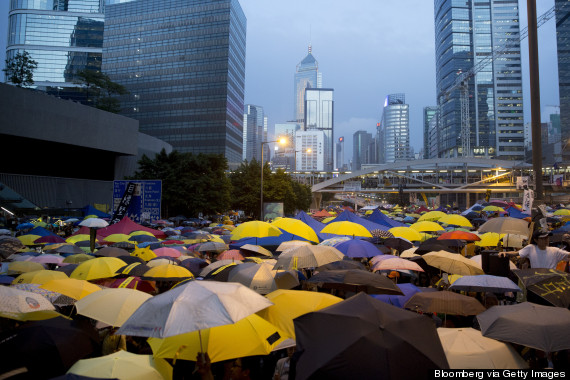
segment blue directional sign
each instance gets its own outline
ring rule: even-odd
[[[154,221],[161,218],[161,202],[162,180],[139,180],[125,181],[121,180],[119,181],[114,181],[113,198],[113,209],[116,211],[121,203],[121,201],[129,183],[134,183],[136,186],[132,195],[126,214],[130,219],[138,223]]]

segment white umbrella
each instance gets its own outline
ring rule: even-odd
[[[0,317],[24,321],[29,320],[52,318],[59,315],[50,301],[42,295],[18,289],[12,287],[0,286]]]
[[[108,222],[102,219],[98,218],[88,218],[79,223],[80,226],[83,226],[91,228],[103,228],[109,226]]]
[[[137,336],[162,338],[218,326],[234,323],[273,304],[271,301],[241,284],[212,281],[192,281],[153,297],[144,302],[119,329],[117,334]]]
[[[336,248],[324,245],[310,245],[306,246],[301,246],[290,249],[280,254],[273,269],[276,270],[283,269],[314,268],[333,262],[343,260],[344,254],[337,249]]]
[[[271,270],[274,265],[268,264],[244,263],[238,265],[230,271],[228,278],[228,282],[237,282],[246,286],[260,294],[267,294],[277,290],[277,285]]]

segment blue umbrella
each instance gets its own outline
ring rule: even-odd
[[[35,225],[33,223],[25,222],[20,224],[15,228],[18,230],[34,228]]]
[[[15,278],[7,275],[0,275],[0,284],[8,285],[12,283]]]
[[[456,280],[449,288],[451,290],[455,290],[471,292],[490,292],[494,293],[517,292],[521,292],[521,290],[513,281],[506,277],[487,275],[476,275],[474,276],[464,276]]]
[[[140,243],[147,242],[158,242],[158,240],[156,237],[147,235],[133,235],[127,240]]]
[[[335,245],[336,250],[337,249],[349,257],[354,258],[372,257],[383,254],[375,245],[367,241],[358,239],[353,239],[344,241]]]
[[[405,295],[395,295],[375,294],[371,296],[379,300],[394,306],[401,308],[403,308],[405,303],[415,294],[424,291],[428,288],[421,288],[409,283],[396,284]],[[438,289],[432,289],[435,291]]]

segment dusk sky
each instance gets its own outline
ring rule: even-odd
[[[405,93],[407,102],[410,106],[410,120],[411,144],[417,153],[423,145],[422,108],[436,104],[435,70],[434,12],[432,0],[359,0],[352,2],[333,0],[288,1],[239,0],[247,19],[247,42],[245,103],[263,106],[269,121],[270,132],[275,124],[293,119],[293,78],[296,66],[307,54],[307,48],[310,43],[323,76],[323,87],[334,89],[335,111],[335,138],[345,136],[345,161],[352,159],[352,135],[359,129],[375,134],[375,125],[380,120],[385,96],[392,93]],[[539,47],[541,98],[541,106],[559,105],[555,21],[551,19],[539,29]],[[525,39],[521,46],[523,58],[523,82],[525,113],[525,122],[530,122],[530,111],[528,69],[528,45]],[[9,0],[0,0],[0,61],[4,62],[5,54]],[[541,15],[555,5],[553,0],[537,0],[537,14]],[[527,25],[525,0],[519,0],[521,29]]]

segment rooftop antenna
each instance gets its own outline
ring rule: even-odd
[[[312,52],[312,25],[310,25],[310,33],[309,40],[308,53],[311,54]]]

